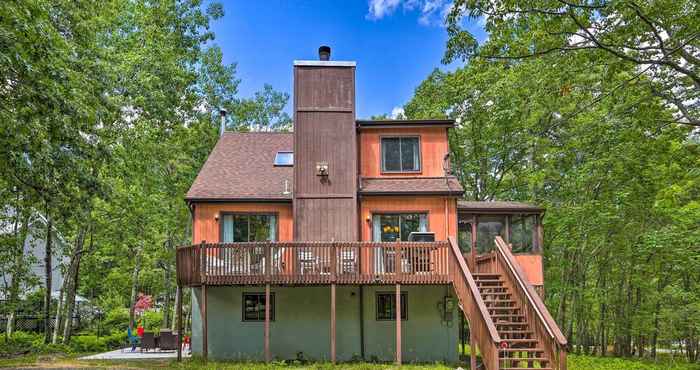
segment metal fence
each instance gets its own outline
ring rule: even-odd
[[[44,327],[44,320],[43,316],[37,315],[19,315],[15,317],[15,331],[26,331],[41,332]],[[0,333],[4,333],[7,328],[8,317],[2,316],[0,319]],[[73,328],[78,329],[82,327],[82,324],[80,316],[75,315],[72,320]],[[52,317],[49,321],[50,328],[54,328],[56,323],[55,317]]]

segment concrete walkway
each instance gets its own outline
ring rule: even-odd
[[[141,352],[139,347],[132,353],[131,348],[120,349],[116,350],[92,355],[79,358],[81,360],[132,360],[165,359],[173,359],[177,358],[177,351],[157,351]],[[182,357],[187,358],[192,357],[188,350],[183,352]]]

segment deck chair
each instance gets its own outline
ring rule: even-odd
[[[169,330],[161,329],[159,340],[159,346],[160,350],[177,350],[177,335]]]
[[[152,349],[154,350],[158,349],[156,347],[155,336],[153,332],[145,332],[142,337],[141,340],[141,351],[143,352],[144,350],[148,351]]]

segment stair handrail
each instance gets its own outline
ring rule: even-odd
[[[466,278],[467,284],[479,313],[480,318],[488,333],[490,341],[489,342],[491,348],[483,348],[479,345],[483,360],[486,366],[492,365],[488,368],[499,369],[499,348],[504,343],[501,338],[482,298],[479,290],[467,265],[454,237],[448,237],[450,247],[450,251],[459,271],[450,271],[450,273],[455,273],[459,272]],[[476,328],[470,326],[470,331]],[[477,338],[477,340],[482,340],[485,338]]]
[[[531,284],[527,281],[526,276],[512,253],[511,249],[501,236],[496,236],[495,241],[497,253],[501,257],[518,284],[514,288],[521,290],[524,294],[528,301],[527,304],[534,309],[540,324],[545,328],[551,339],[555,341],[559,350],[560,360],[559,358],[560,369],[566,369],[566,357],[567,340],[546,307],[542,299]]]

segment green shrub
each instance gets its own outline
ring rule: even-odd
[[[103,337],[104,342],[108,349],[115,349],[120,348],[126,344],[127,340],[127,332],[121,332],[119,333],[114,333],[108,336]]]
[[[54,354],[59,353],[66,354],[70,354],[74,352],[70,346],[62,344],[45,344],[41,343],[33,348],[33,352],[40,354]]]
[[[15,332],[6,342],[4,334],[0,337],[0,357],[7,357],[11,356],[15,354],[19,354],[24,353],[31,350],[33,340],[36,338],[29,333],[19,332]]]
[[[101,337],[99,338],[95,336],[91,335],[86,335],[84,336],[76,336],[72,337],[70,345],[73,351],[78,352],[102,352],[108,349],[105,338]]]
[[[1,336],[0,342],[4,345],[11,345],[21,347],[31,347],[32,343],[38,340],[43,340],[43,336],[37,333],[17,331],[10,336],[9,340],[6,344],[4,335]]]
[[[162,312],[147,311],[142,315],[141,319],[145,330],[148,331],[158,332],[162,325],[163,320],[163,316]]]
[[[124,332],[125,334],[129,324],[129,312],[128,308],[116,308],[108,311],[102,324],[102,330],[106,333]]]

